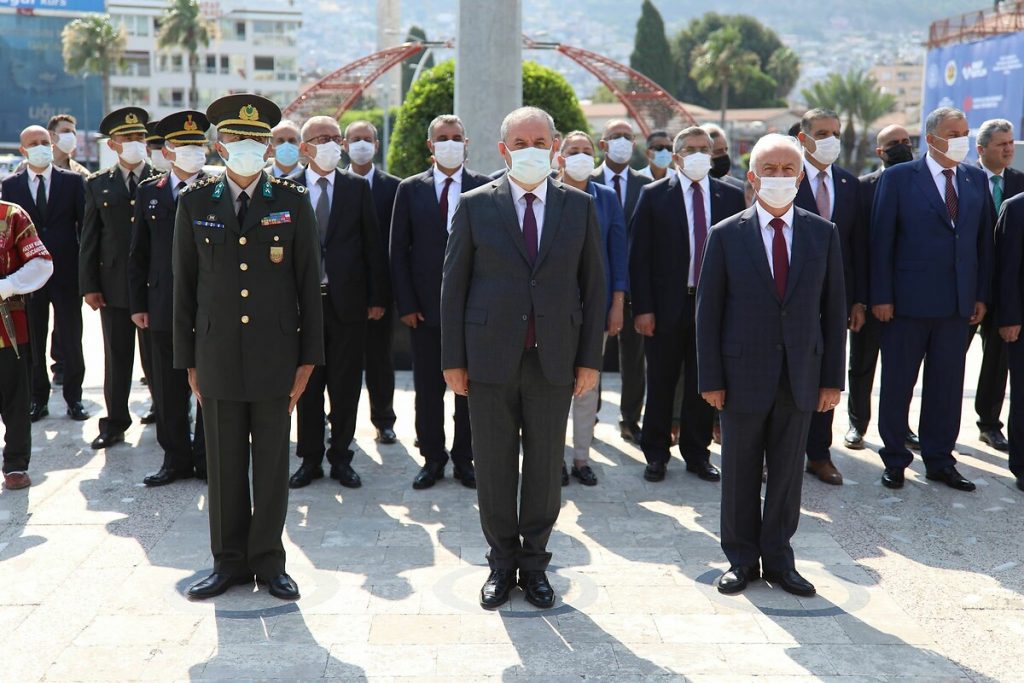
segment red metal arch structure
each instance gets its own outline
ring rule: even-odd
[[[657,128],[676,130],[697,123],[684,106],[662,88],[645,76],[624,65],[591,51],[554,42],[537,42],[524,35],[524,49],[550,49],[558,51],[591,73],[617,97],[640,128],[644,137]],[[315,113],[332,111],[337,119],[353,105],[382,74],[425,49],[425,44],[418,42],[411,42],[374,53],[344,66],[317,81],[282,110],[286,117],[301,122]],[[454,40],[440,45],[451,48],[454,44]]]

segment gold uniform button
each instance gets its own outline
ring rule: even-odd
[[[240,267],[240,270],[245,271],[249,270],[248,269],[248,265],[245,263],[241,263],[239,267]]]
[[[208,237],[205,238],[205,243],[208,244],[210,243],[210,238]]]
[[[243,324],[247,324],[251,321],[248,315],[245,315],[241,316],[241,321]]]
[[[136,199],[135,201],[134,199],[130,201],[130,205],[133,206],[136,204]]]
[[[244,246],[245,245],[247,244],[247,238],[243,236],[239,238],[239,244]]]
[[[276,235],[274,237],[274,241],[277,242],[281,241],[280,240],[280,236]]]
[[[242,298],[247,298],[249,295],[249,290],[247,289],[242,289],[240,293]]]

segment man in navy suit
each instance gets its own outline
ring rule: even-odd
[[[799,137],[804,151],[804,174],[795,203],[797,207],[814,213],[834,223],[838,231],[843,259],[845,287],[850,330],[857,333],[864,324],[867,297],[866,286],[866,265],[854,258],[865,251],[854,246],[854,240],[862,237],[862,233],[856,229],[859,185],[857,178],[847,170],[835,165],[841,150],[840,136],[841,126],[838,114],[830,109],[814,108],[807,111],[802,118]],[[833,410],[812,415],[807,447],[807,471],[816,475],[818,479],[828,484],[842,485],[842,476],[831,460]]]
[[[701,272],[703,250],[711,226],[743,210],[744,204],[742,190],[710,177],[712,140],[706,131],[696,126],[684,129],[675,138],[672,149],[679,172],[643,187],[630,226],[630,278],[635,330],[643,336],[647,363],[647,400],[641,446],[648,464],[643,477],[651,482],[663,481],[670,456],[672,420],[680,420],[679,448],[688,470],[707,482],[720,480],[720,472],[709,460],[714,412],[698,393],[695,329],[695,297]],[[681,369],[685,380],[680,414],[673,415],[674,395]]]
[[[833,223],[793,205],[804,172],[800,146],[786,136],[770,134],[758,140],[751,153],[749,179],[757,194],[756,205],[714,226],[708,237],[697,294],[697,348],[700,392],[721,414],[722,440],[721,544],[731,566],[718,583],[720,593],[738,593],[763,573],[765,579],[796,595],[811,596],[816,589],[796,571],[790,542],[799,521],[804,451],[812,413],[832,410],[838,403],[843,380],[847,309],[840,239]],[[766,461],[768,474],[763,513],[761,507],[762,466]]]
[[[414,489],[430,488],[442,477],[449,458],[453,461],[454,477],[470,488],[476,487],[468,402],[465,396],[455,396],[454,439],[450,455],[445,447],[444,410],[445,383],[442,370],[440,303],[444,259],[454,214],[460,200],[460,194],[489,183],[489,177],[470,170],[464,164],[468,142],[463,124],[456,115],[439,115],[428,125],[426,143],[432,154],[434,165],[425,171],[402,181],[397,192],[392,219],[390,249],[392,282],[400,320],[409,328],[412,348],[417,440],[425,463],[413,481]]]
[[[370,320],[367,324],[365,357],[364,362],[365,382],[369,398],[371,422],[377,430],[377,440],[382,444],[394,444],[397,440],[394,428],[396,417],[393,407],[395,372],[392,356],[394,320],[392,302],[388,300],[384,316],[378,320]],[[370,184],[383,248],[387,256],[392,212],[400,179],[377,168],[374,163],[374,159],[379,150],[378,129],[369,121],[359,120],[351,123],[345,128],[343,147],[351,162],[349,172],[364,178]]]
[[[391,298],[386,255],[382,245],[370,186],[363,178],[337,168],[341,158],[343,138],[336,119],[325,116],[313,116],[301,128],[301,152],[310,162],[291,178],[309,188],[309,197],[317,221],[322,253],[321,290],[324,318],[326,365],[316,367],[298,404],[298,435],[297,454],[304,461],[288,481],[291,488],[300,488],[323,476],[324,440],[324,389],[330,394],[331,446],[326,455],[330,465],[330,476],[349,488],[361,487],[361,479],[351,465],[354,454],[352,448],[360,393],[367,321],[381,319]]]
[[[980,168],[961,164],[969,148],[969,125],[962,111],[941,106],[926,117],[927,155],[915,162],[898,165],[881,174],[872,215],[870,296],[873,314],[884,324],[881,346],[882,365],[879,428],[884,445],[880,452],[885,468],[881,483],[896,490],[904,485],[904,470],[914,459],[905,442],[910,400],[924,360],[920,429],[921,454],[928,478],[962,491],[973,491],[976,486],[957,471],[953,450],[959,432],[968,326],[984,319],[990,294],[993,256],[992,221],[993,208],[987,190],[988,179]]]
[[[56,166],[50,133],[42,126],[30,126],[21,133],[21,150],[28,160],[25,167],[3,181],[0,192],[6,201],[18,204],[28,213],[43,243],[52,256],[54,266],[52,277],[29,297],[27,309],[31,328],[31,395],[30,418],[34,423],[49,414],[48,403],[51,386],[46,364],[46,340],[48,335],[50,306],[54,312],[54,326],[61,331],[55,338],[58,355],[63,361],[64,376],[62,390],[69,418],[80,421],[90,417],[81,404],[84,363],[82,348],[82,298],[78,290],[79,241],[84,217],[85,187],[83,178],[79,173]]]

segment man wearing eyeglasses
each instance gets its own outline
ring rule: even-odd
[[[655,180],[660,180],[668,176],[675,174],[675,170],[672,166],[673,154],[673,142],[668,132],[664,130],[656,130],[646,137],[646,155],[649,165],[639,170],[639,174]]]

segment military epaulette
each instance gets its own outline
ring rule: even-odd
[[[218,174],[211,174],[198,180],[182,190],[180,194],[185,195],[189,194],[201,188],[217,183],[222,177]]]
[[[110,169],[101,169],[96,171],[89,174],[86,179],[88,181],[92,180],[108,173]]]
[[[169,175],[165,172],[157,175],[152,175],[140,181],[139,186],[149,185],[153,185],[158,183],[162,180],[167,178]]]
[[[301,195],[308,192],[306,186],[292,179],[284,177],[276,177],[269,175],[269,181],[272,185],[276,185],[285,189],[291,190]]]

